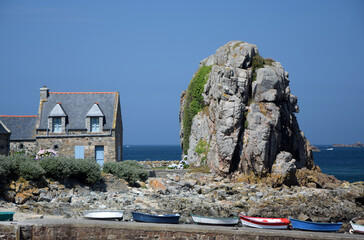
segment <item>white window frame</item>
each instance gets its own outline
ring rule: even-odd
[[[100,121],[99,117],[90,117],[90,132],[100,132]]]
[[[52,132],[57,133],[61,133],[62,131],[62,118],[60,117],[53,117],[52,122]]]

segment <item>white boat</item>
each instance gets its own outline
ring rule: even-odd
[[[334,149],[332,148],[328,148],[325,150],[331,151]]]
[[[239,221],[239,219],[238,217],[234,218],[228,218],[216,217],[212,217],[200,216],[191,214],[191,216],[194,222],[198,224],[217,225],[238,225]]]
[[[352,222],[351,220],[350,222],[352,229],[351,228],[349,232],[352,233],[359,233],[364,234],[364,225],[357,224]]]
[[[113,210],[90,210],[88,211],[84,211],[83,213],[83,217],[87,219],[104,220],[117,220],[121,221],[123,217],[123,211]]]
[[[271,229],[287,229],[290,222],[287,218],[270,218],[258,217],[254,217],[246,216],[239,214],[240,220],[243,226],[244,225],[250,227],[256,228]]]

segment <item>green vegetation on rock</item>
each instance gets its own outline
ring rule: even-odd
[[[117,162],[108,162],[104,164],[103,168],[103,172],[108,173],[110,173],[119,178],[121,178],[128,182],[131,186],[135,185],[137,181],[146,181],[148,178],[148,173],[139,162],[131,160],[125,160],[127,161]]]
[[[200,139],[195,148],[195,151],[199,156],[204,155],[201,158],[201,165],[204,165],[207,158],[207,154],[209,149],[209,144],[205,141],[207,140],[204,140]]]
[[[194,116],[204,108],[203,98],[202,94],[204,89],[204,87],[207,82],[209,74],[213,66],[202,66],[195,75],[192,79],[188,87],[186,101],[184,106],[183,127],[183,150],[186,155],[189,148],[189,139],[191,132],[192,120]]]
[[[244,125],[244,129],[248,129],[247,128],[249,124],[247,119],[248,111],[245,111],[244,114],[244,120],[245,118]]]
[[[264,65],[268,65],[271,66],[274,61],[272,58],[267,58],[265,59],[258,54],[260,53],[255,54],[252,59],[252,64],[253,80],[252,79],[253,83],[256,79],[257,75],[257,70],[264,67]]]

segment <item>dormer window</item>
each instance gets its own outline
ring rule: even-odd
[[[66,119],[67,115],[61,105],[61,103],[57,103],[54,107],[49,114],[48,119],[48,129],[49,129],[54,133],[64,133],[65,131]]]
[[[91,108],[86,115],[86,123],[87,131],[90,132],[103,132],[104,115],[98,103],[96,102]]]

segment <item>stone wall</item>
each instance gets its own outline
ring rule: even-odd
[[[10,148],[9,143],[10,134],[0,134],[0,155],[6,155],[6,157],[9,153]]]
[[[38,149],[55,149],[60,156],[75,157],[75,146],[84,146],[84,157],[86,158],[95,159],[95,146],[104,146],[104,162],[116,161],[115,141],[115,131],[104,131],[103,133],[91,134],[77,134],[71,130],[68,135],[54,135],[46,136],[46,132],[39,131],[37,138]]]
[[[178,161],[171,161],[163,160],[161,161],[142,161],[138,162],[141,163],[144,167],[149,168],[166,168],[170,165],[173,164],[177,164],[180,162]]]
[[[35,140],[26,140],[24,141],[11,141],[10,144],[10,153],[15,153],[21,151],[25,151],[25,153],[32,154],[36,153],[38,150],[37,144]]]
[[[2,222],[0,226],[0,240],[11,240],[20,239],[18,238],[17,237],[17,227],[16,223],[12,222]]]
[[[45,220],[32,220],[21,222],[9,228],[9,224],[0,223],[0,239],[12,240],[19,239],[27,240],[48,239],[68,240],[69,239],[87,240],[92,239],[187,239],[244,239],[248,240],[253,239],[264,239],[266,240],[275,239],[361,239],[357,235],[353,235],[334,233],[327,233],[296,231],[271,230],[231,227],[204,226],[198,225],[181,225],[155,224],[128,222],[87,221],[85,220],[61,220],[55,221],[43,219]],[[16,235],[14,230],[18,230],[18,237]]]

